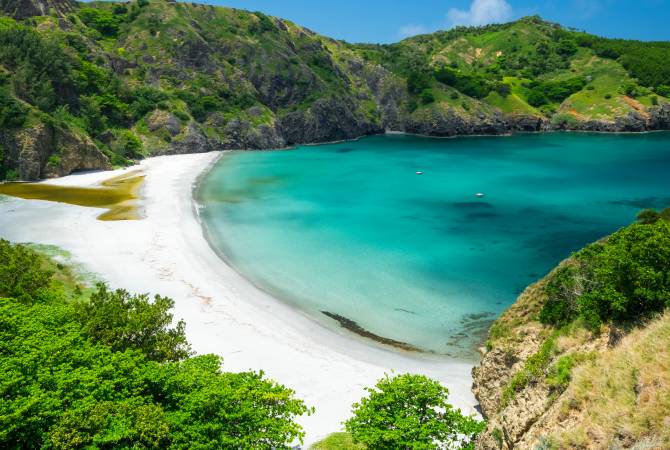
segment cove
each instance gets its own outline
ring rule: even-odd
[[[670,132],[642,134],[542,133],[510,136],[434,139],[403,135],[372,136],[356,141],[275,151],[227,152],[203,178],[195,194],[209,241],[230,264],[258,286],[327,325],[355,333],[404,350],[415,350],[473,360],[491,321],[512,303],[526,286],[539,279],[573,251],[630,223],[641,208],[670,206]]]

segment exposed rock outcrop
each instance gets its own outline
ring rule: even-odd
[[[70,0],[0,0],[0,10],[5,14],[19,20],[35,16],[42,16],[54,13],[61,17],[70,12],[75,10],[74,2]]]
[[[501,113],[496,113],[489,115],[482,114],[474,116],[458,114],[455,110],[447,109],[430,108],[421,110],[416,112],[410,116],[405,125],[405,130],[411,133],[433,136],[475,135],[479,134],[496,135],[508,133],[509,131]]]
[[[365,135],[380,133],[384,130],[379,124],[373,123],[357,114],[355,105],[333,98],[316,100],[309,109],[301,111],[295,111],[287,114],[280,119],[282,134],[288,145],[294,144],[335,141],[355,138]]]
[[[42,123],[30,127],[18,130],[0,130],[0,144],[4,148],[6,166],[15,168],[21,180],[36,180],[41,178],[62,176],[78,170],[111,169],[110,161],[98,148],[90,138],[70,130],[60,129],[56,130]]]

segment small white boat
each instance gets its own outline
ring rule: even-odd
[[[417,176],[418,175],[422,175],[424,173],[421,171],[416,171]]]
[[[475,196],[479,198],[481,198],[485,196],[485,194],[483,193],[476,193]]]

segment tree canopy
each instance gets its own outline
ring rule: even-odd
[[[598,329],[601,324],[608,321],[623,323],[637,322],[670,307],[670,223],[660,214],[647,211],[639,214],[639,223],[623,228],[603,241],[592,244],[575,254],[572,262],[559,269],[550,279],[546,288],[548,299],[540,314],[540,320],[545,323],[559,325],[566,324],[578,319],[583,320],[591,329]]]
[[[214,355],[190,356],[182,322],[172,327],[172,300],[162,297],[151,299],[145,295],[132,295],[122,290],[112,291],[100,284],[90,298],[66,295],[58,267],[30,248],[0,240],[0,413],[0,448],[52,448],[61,449],[94,448],[190,449],[249,448],[267,449],[286,448],[305,435],[294,418],[311,411],[291,390],[265,377],[262,372],[227,373],[221,370],[223,359]]]
[[[353,417],[345,422],[345,428],[353,437],[354,442],[361,443],[372,449],[406,449],[473,448],[473,438],[484,428],[484,423],[464,415],[448,403],[448,390],[438,382],[421,375],[406,374],[393,376],[387,374],[372,388],[366,388],[369,395],[353,406]]]

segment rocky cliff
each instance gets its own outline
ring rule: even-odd
[[[666,395],[670,386],[670,313],[636,326],[605,325],[596,334],[579,325],[559,329],[538,322],[538,316],[547,299],[547,282],[562,268],[575,263],[570,258],[545,278],[527,288],[512,306],[492,326],[481,363],[473,369],[473,391],[488,422],[487,428],[478,438],[476,445],[477,450],[598,449],[642,449],[659,450],[670,448],[670,402]]]
[[[23,19],[36,16],[43,16],[53,14],[59,16],[63,16],[67,13],[75,11],[76,5],[74,1],[68,0],[0,0],[0,11],[7,15],[16,19]]]
[[[109,158],[103,154],[93,141],[88,136],[69,129],[55,129],[42,123],[17,130],[0,129],[0,148],[4,149],[4,164],[15,169],[19,179],[26,180],[63,176],[79,170],[112,169]]]

